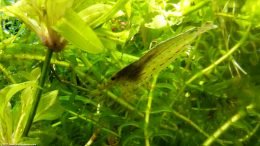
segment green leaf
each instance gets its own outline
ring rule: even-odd
[[[97,29],[96,32],[98,36],[103,38],[108,39],[119,43],[123,43],[122,44],[126,42],[129,37],[129,32],[130,31],[126,30],[119,32],[114,32],[110,30],[102,29]]]
[[[36,82],[31,81],[27,81],[29,82],[26,82],[18,84],[13,84],[9,86],[6,87],[0,91],[0,104],[1,102],[0,110],[1,114],[3,112],[4,114],[4,108],[8,106],[11,98],[18,92],[29,86],[31,86]]]
[[[7,6],[0,8],[0,11],[5,13],[6,15],[10,16],[14,16],[18,18],[24,22],[27,26],[38,34],[40,34],[41,28],[39,22],[38,17],[34,17],[37,16],[36,8],[26,2],[27,1],[22,0],[24,1],[19,1],[14,4],[10,6]],[[29,12],[31,13],[28,13]]]
[[[253,23],[254,24],[258,26],[259,26],[259,22],[260,18],[259,20],[260,14],[259,8],[260,6],[260,1],[249,0],[247,1],[246,2],[244,6],[243,5],[242,12],[243,12],[247,14],[247,17],[251,18]]]
[[[88,24],[90,24],[95,20],[100,17],[107,12],[112,8],[112,6],[107,4],[94,4],[79,12],[78,15]]]
[[[42,120],[52,120],[56,119],[62,114],[63,110],[63,109],[59,103],[57,98],[58,92],[58,90],[54,90],[54,91],[49,92],[43,95],[39,104],[36,115],[34,119],[34,122]]]
[[[60,33],[63,37],[69,41],[74,45],[81,49],[90,53],[96,54],[104,51],[104,49],[103,45],[95,33],[80,17],[78,17],[80,16],[73,11],[71,10],[66,13],[65,17],[60,20],[54,28],[56,31]]]
[[[95,28],[102,24],[111,18],[122,8],[123,8],[128,1],[129,0],[118,0],[114,6],[113,4],[113,6],[109,11],[105,13],[97,19],[90,24],[91,27],[92,25],[94,29]]]
[[[11,139],[13,129],[12,124],[13,126],[12,119],[13,117],[11,113],[11,105],[9,102],[7,106],[5,106],[5,110],[3,111],[1,111],[0,120],[0,143],[2,143],[7,142],[11,140],[10,137]]]
[[[0,143],[6,143],[10,142],[15,143],[13,142],[18,142],[20,138],[23,131],[23,127],[22,125],[27,121],[23,119],[25,118],[27,113],[29,113],[28,111],[23,109],[19,110],[20,106],[19,102],[16,102],[16,104],[15,109],[12,109],[11,101],[12,97],[20,91],[24,89],[27,89],[22,92],[26,91],[30,91],[30,94],[26,94],[26,99],[29,100],[32,95],[32,87],[34,87],[36,83],[35,81],[29,81],[23,83],[17,84],[13,84],[9,86],[6,87],[0,91]],[[29,104],[26,104],[25,108],[30,108],[30,106],[26,106]],[[23,92],[22,95],[24,94]]]
[[[21,104],[17,104],[17,102],[15,106],[17,108],[16,111],[13,111],[14,121],[14,129],[13,136],[14,140],[18,142],[22,136],[25,126],[27,122],[28,117],[31,109],[34,95],[35,91],[36,88],[32,88],[32,86],[30,86],[28,87],[22,91],[21,96]]]
[[[66,10],[72,7],[74,0],[64,0],[52,1],[48,1],[44,0],[43,3],[43,4],[46,3],[47,14],[49,19],[49,24],[53,24],[53,22],[55,22],[61,18],[66,12]],[[42,0],[37,0],[40,1]]]

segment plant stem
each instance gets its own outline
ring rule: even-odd
[[[0,62],[0,71],[2,71],[6,77],[10,80],[12,84],[15,84],[16,82],[12,76],[10,74]]]
[[[0,62],[1,60],[5,60],[18,59],[19,61],[22,60],[30,60],[45,61],[45,60],[44,56],[34,54],[24,53],[19,53],[12,55],[13,54],[8,54],[0,55]],[[73,66],[70,65],[70,63],[64,61],[60,61],[55,59],[53,59],[52,58],[51,63],[54,64],[65,67],[69,68]],[[83,64],[79,64],[78,66],[83,66]]]
[[[230,128],[232,124],[233,124],[246,115],[246,112],[243,110],[241,110],[225,123],[210,136],[203,144],[203,146],[209,146],[222,134],[229,128]],[[253,106],[252,104],[248,106]]]
[[[148,98],[146,110],[145,115],[145,121],[144,130],[145,142],[145,146],[150,146],[149,135],[149,122],[151,109],[153,97],[153,93],[157,80],[158,74],[156,74],[153,79],[149,93]]]
[[[246,33],[236,45],[231,48],[228,52],[213,63],[206,68],[201,71],[197,73],[189,79],[186,83],[187,84],[189,84],[197,78],[206,73],[208,73],[219,64],[229,57],[244,43],[248,36],[251,26],[249,26]]]
[[[42,93],[46,79],[48,71],[48,66],[49,68],[51,57],[52,59],[53,50],[51,49],[46,49],[48,50],[46,54],[44,63],[42,69],[41,75],[38,84],[38,86],[35,93],[35,99],[33,101],[31,110],[29,114],[28,120],[25,126],[24,133],[23,131],[23,136],[28,136],[29,131],[31,126],[33,122],[34,117],[36,113]]]

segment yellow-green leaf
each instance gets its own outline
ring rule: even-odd
[[[63,37],[69,41],[78,48],[88,52],[91,53],[95,54],[100,53],[104,51],[104,49],[103,45],[100,40],[97,36],[95,32],[80,18],[78,14],[71,10],[70,10],[66,13],[65,17],[60,20],[54,28],[56,31],[60,33]]]
[[[54,91],[49,92],[43,95],[39,104],[36,115],[34,119],[34,122],[41,120],[53,120],[57,118],[62,114],[63,110],[61,106],[58,101],[57,97],[58,93],[58,90],[54,90]]]

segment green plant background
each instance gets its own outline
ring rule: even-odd
[[[154,146],[171,145],[175,146],[200,145],[245,145],[255,146],[260,145],[260,113],[260,65],[259,60],[260,44],[260,19],[260,0],[203,0],[132,0],[124,4],[110,17],[110,7],[115,8],[116,1],[110,1],[104,0],[94,1],[75,0],[72,8],[73,14],[67,15],[52,28],[69,40],[65,48],[61,51],[53,54],[43,90],[43,95],[28,136],[21,136],[17,140],[10,140],[13,132],[19,136],[19,132],[14,132],[15,124],[6,123],[8,115],[14,116],[10,119],[13,123],[17,123],[19,115],[31,111],[26,109],[27,105],[33,101],[33,92],[37,87],[36,82],[40,74],[47,50],[35,32],[31,31],[23,22],[15,17],[8,16],[0,11],[1,28],[0,33],[0,100],[1,120],[0,127],[2,131],[0,137],[0,143],[12,142],[21,143],[36,143],[40,145],[96,145],[117,145],[134,146],[139,145]],[[213,22],[218,28],[211,30],[200,36],[168,67],[141,86],[130,85],[130,87],[122,83],[114,84],[110,82],[110,78],[121,69],[139,58],[155,45],[172,36],[177,35],[189,28],[200,26],[209,21]],[[79,17],[86,22],[90,31],[78,31],[76,26],[70,30],[66,28],[78,21],[78,28],[82,23]],[[89,22],[85,15],[90,12],[94,18],[97,12],[102,13],[103,19],[95,23]],[[96,43],[80,43],[76,36],[71,35],[75,31],[85,39],[92,38]],[[13,1],[1,0],[1,7],[12,5]],[[108,10],[98,10],[97,4],[107,4]],[[4,129],[10,132],[4,133]],[[82,32],[92,32],[86,34]]]

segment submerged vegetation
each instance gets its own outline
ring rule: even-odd
[[[58,1],[44,0],[1,0],[0,9],[0,144],[25,144],[77,146],[98,146],[102,145],[115,146],[151,146],[174,145],[178,146],[195,145],[246,145],[255,146],[260,145],[260,106],[260,65],[259,61],[260,49],[260,20],[259,0],[148,0],[62,0]]]

